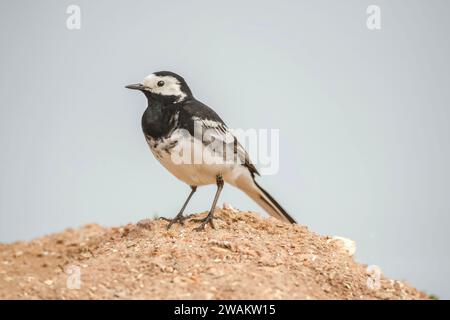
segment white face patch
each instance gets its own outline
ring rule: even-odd
[[[144,78],[142,85],[143,84],[147,90],[153,93],[162,95],[167,96],[177,96],[177,102],[181,102],[185,99],[186,95],[181,89],[181,86],[179,82],[175,77],[169,76],[158,76],[154,74],[151,74]]]

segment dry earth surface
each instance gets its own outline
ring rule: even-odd
[[[375,273],[367,271],[367,266],[355,262],[341,241],[311,232],[304,226],[284,224],[271,218],[263,219],[258,214],[227,209],[218,209],[216,215],[221,218],[215,221],[216,229],[207,228],[204,232],[192,231],[199,224],[189,220],[183,225],[174,225],[170,230],[166,230],[167,221],[159,220],[144,220],[137,223],[115,228],[105,228],[92,224],[36,239],[30,242],[18,242],[11,244],[0,244],[0,299],[428,299],[427,295],[402,282],[388,279],[382,276],[379,282],[373,279]],[[203,217],[204,213],[195,216]]]

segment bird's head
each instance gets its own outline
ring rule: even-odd
[[[142,91],[146,95],[148,99],[152,99],[170,103],[179,103],[193,96],[185,80],[180,76],[172,72],[166,71],[159,71],[151,74],[144,78],[142,83],[127,85],[125,88]]]

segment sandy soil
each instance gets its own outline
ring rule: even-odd
[[[117,228],[104,228],[94,224],[37,239],[30,242],[19,242],[11,244],[0,244],[0,298],[25,299],[284,299],[424,299],[428,297],[407,284],[382,277],[380,281],[375,280],[373,271],[367,272],[367,266],[355,262],[341,241],[312,233],[304,226],[281,223],[271,218],[263,219],[258,214],[247,212],[237,212],[231,209],[221,209],[216,211],[221,220],[216,220],[216,230],[207,228],[205,232],[192,231],[197,223],[189,221],[183,226],[175,225],[168,232],[165,227],[167,222],[160,220],[147,220]]]

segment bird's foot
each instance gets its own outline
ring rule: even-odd
[[[163,217],[158,218],[160,219],[169,222],[169,223],[166,228],[167,228],[168,231],[172,226],[173,224],[178,223],[181,225],[184,225],[184,221],[190,217],[188,216],[186,217],[181,214],[178,214],[175,218],[171,219]]]
[[[213,222],[213,219],[221,219],[217,217],[214,217],[213,213],[209,213],[205,218],[193,219],[190,221],[199,222],[200,222],[200,225],[197,227],[193,229],[196,231],[204,231],[207,224],[209,223],[212,228],[215,229],[215,226]]]

